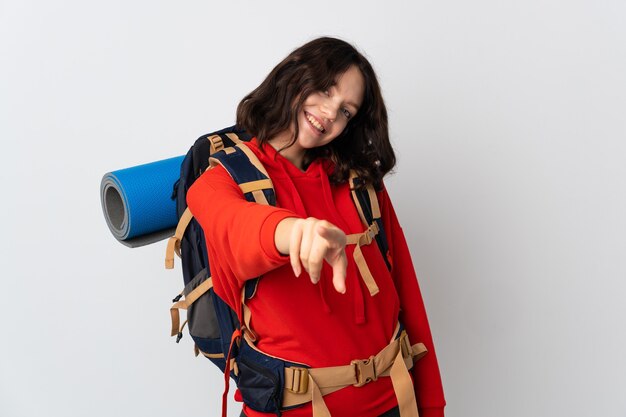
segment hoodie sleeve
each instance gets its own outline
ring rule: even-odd
[[[400,225],[386,189],[384,189],[378,194],[383,222],[389,245],[389,250],[392,266],[392,276],[398,292],[400,301],[400,320],[404,325],[412,344],[422,342],[428,350],[427,354],[417,362],[412,370],[416,398],[421,416],[436,417],[443,417],[445,402],[441,378],[427,315],[408,246],[402,229]]]
[[[229,278],[233,278],[243,282],[248,279],[254,278],[289,262],[289,256],[281,255],[276,248],[274,240],[275,229],[279,222],[288,217],[299,217],[294,213],[288,210],[247,201],[239,187],[222,166],[218,165],[202,174],[190,188],[187,194],[187,203],[192,213],[203,229],[206,239],[209,259],[218,260],[211,263],[211,272],[214,276],[219,275]]]

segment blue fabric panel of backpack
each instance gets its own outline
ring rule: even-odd
[[[115,238],[128,246],[135,247],[158,241],[171,235],[178,222],[178,217],[176,211],[176,202],[172,197],[174,184],[180,178],[180,168],[184,155],[159,161],[110,172],[103,176],[100,189],[102,206],[107,223]]]

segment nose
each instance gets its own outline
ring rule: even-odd
[[[326,97],[321,106],[321,110],[323,117],[330,121],[330,122],[334,122],[337,116],[338,106],[330,97]]]

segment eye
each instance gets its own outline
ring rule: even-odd
[[[343,110],[342,108],[342,112],[344,116],[348,119],[349,119],[353,116],[352,115],[349,110],[348,110],[344,108]]]
[[[329,90],[324,90],[323,93],[325,96],[330,96],[330,94]]]

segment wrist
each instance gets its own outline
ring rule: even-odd
[[[281,255],[288,255],[290,242],[291,232],[295,223],[300,218],[294,217],[287,217],[282,220],[277,224],[274,236],[274,241],[276,248]]]

